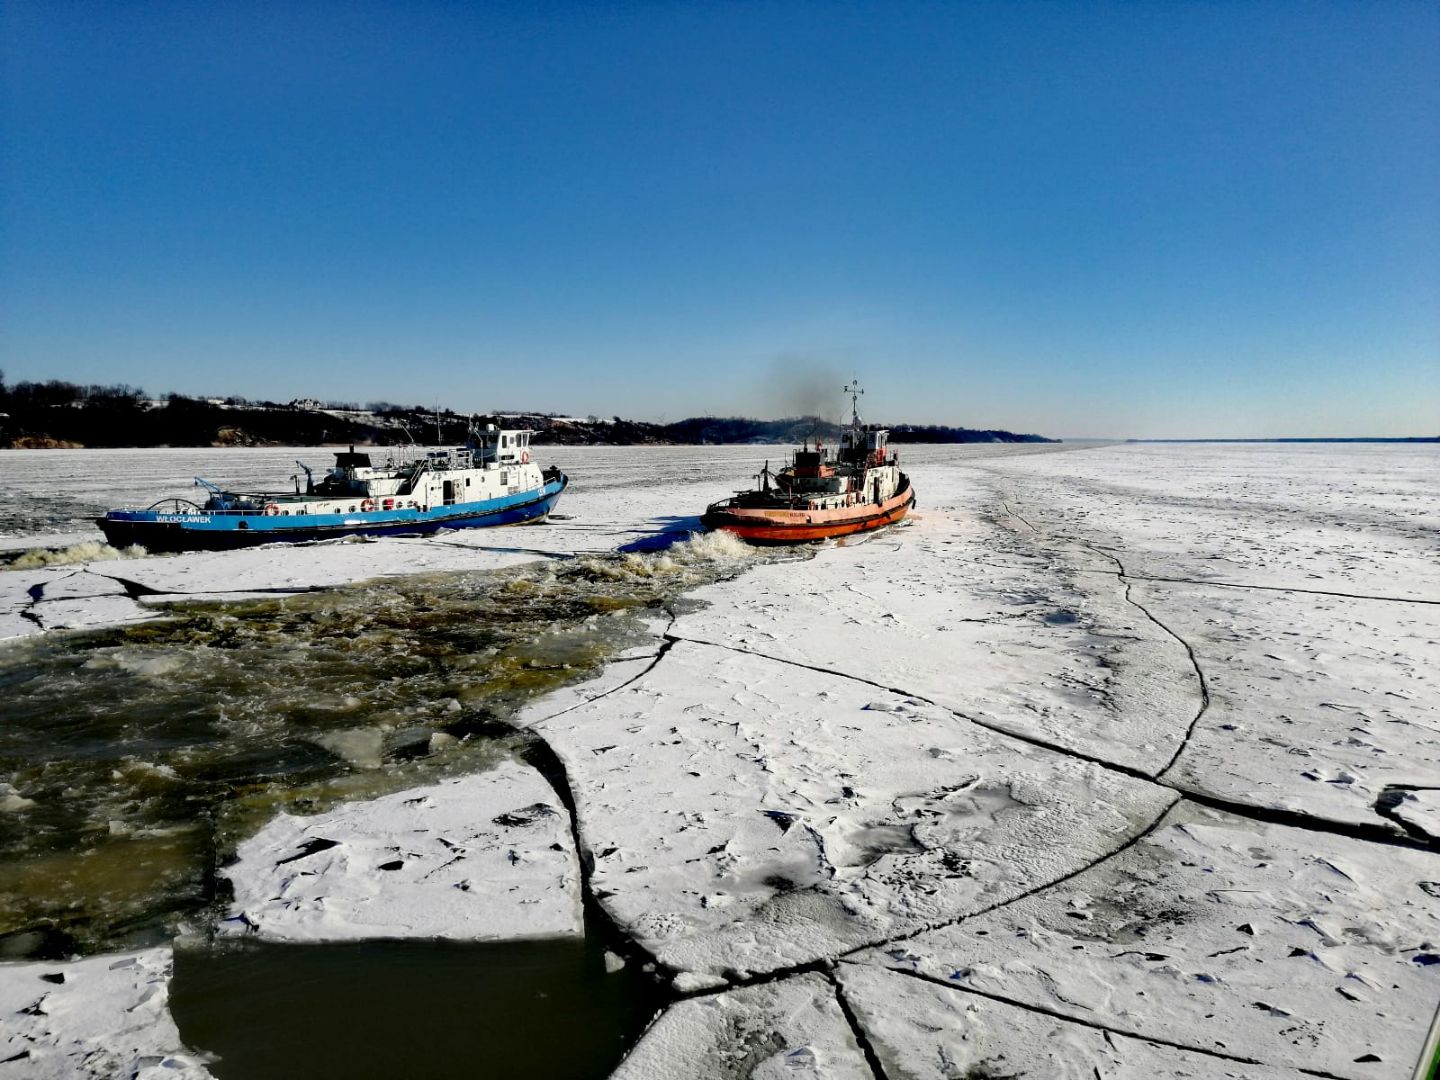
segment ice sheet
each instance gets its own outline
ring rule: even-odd
[[[707,588],[669,631],[679,640],[657,662],[646,646],[593,682],[536,704],[523,716],[560,754],[578,802],[595,895],[619,925],[669,968],[682,992],[849,954],[840,975],[879,1055],[898,1074],[945,1076],[944,1055],[988,1076],[1013,1073],[1039,1043],[1067,1053],[1024,1066],[1041,1076],[1083,1064],[1115,1076],[1287,1076],[1295,1066],[1347,1077],[1405,1077],[1439,998],[1436,855],[1336,834],[1385,828],[1415,844],[1435,832],[1440,504],[1440,450],[1432,446],[1129,446],[1057,454],[988,447],[900,449],[921,498],[911,525]],[[433,540],[120,561],[94,569],[114,580],[182,591],[305,588],[372,576],[647,546],[694,527],[705,503],[746,482],[768,449],[730,448],[556,448],[550,458],[573,475],[556,520],[544,527],[464,532]],[[698,1061],[726,1078],[749,1068],[843,1070],[854,1054],[786,1055],[850,1037],[825,980],[809,974],[683,1001],[660,1020],[623,1068],[634,1076],[691,1075]],[[73,566],[0,574],[0,627],[30,632],[44,603],[119,603],[114,590],[81,595]],[[1162,828],[1125,848],[1176,797],[1171,786],[1234,806],[1233,816],[1180,803]],[[1245,818],[1245,806],[1280,808],[1315,819],[1305,830]],[[793,1038],[777,1019],[811,1017]],[[957,1028],[928,1031],[955,1007]]]
[[[598,900],[626,931],[670,968],[710,981],[804,964],[1004,902],[1081,868],[1150,825],[1175,796],[1165,789],[997,735],[939,708],[842,678],[719,648],[681,642],[643,677],[620,690],[546,721],[541,731],[566,766],[586,845],[595,862],[590,884]]]
[[[1293,1069],[1251,1064],[1119,1035],[902,974],[843,962],[836,971],[842,990],[888,1077],[904,1077],[908,1080],[954,1080],[958,1077],[1023,1077],[1050,1080],[1169,1080],[1240,1078],[1244,1080],[1298,1080],[1305,1075]]]
[[[670,1080],[681,1075],[692,1080],[788,1080],[797,1076],[822,1080],[875,1080],[873,1075],[836,1000],[833,985],[823,977],[811,973],[741,990],[702,996],[672,1005],[649,1029],[612,1076],[616,1080]]]
[[[975,464],[1042,534],[1084,539],[1116,551],[1132,574],[1277,587],[1440,600],[1440,561],[1434,558],[1440,523],[1440,444],[1186,445],[1133,444]]]
[[[1027,535],[1017,534],[977,512],[993,498],[984,487],[960,474],[931,477],[925,489],[928,510],[917,512],[914,523],[863,543],[827,548],[810,561],[769,565],[753,570],[741,584],[722,583],[691,594],[708,606],[677,621],[672,633],[839,672],[942,704],[986,724],[1152,774],[1162,770],[1178,749],[1201,703],[1200,683],[1183,645],[1127,600],[1124,584],[1114,576],[1081,573],[1094,555],[1081,549],[1038,559]]]
[[[439,938],[459,940],[498,940],[583,934],[579,871],[566,812],[539,772],[507,761],[491,771],[341,807],[316,816],[279,815],[238,847],[236,862],[222,871],[234,885],[234,899],[219,929],[222,934],[253,934],[272,941],[311,942],[379,938]]]
[[[1191,644],[1207,680],[1211,702],[1167,779],[1185,789],[1245,804],[1294,810],[1329,819],[1366,825],[1384,825],[1375,805],[1391,785],[1440,786],[1440,607],[1279,592],[1256,592],[1146,583],[1135,588],[1144,603]]]
[[[211,1075],[198,1057],[185,1051],[168,1009],[168,987],[173,955],[168,947],[132,953],[50,963],[0,964],[0,1078],[19,1080],[72,1080],[79,1077],[107,1080],[122,1077],[138,1080],[207,1080]]]
[[[1348,1077],[1407,1076],[1418,1055],[1440,995],[1440,855],[1251,821],[1182,803],[1170,811],[1161,827],[1118,855],[1055,887],[973,919],[860,955],[860,961],[881,963],[1122,1033],[1179,1043],[1187,1047]]]

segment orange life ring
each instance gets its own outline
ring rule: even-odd
[[[522,464],[528,464],[530,460],[530,456],[527,449],[527,451],[522,451],[520,456],[520,460]]]
[[[265,505],[263,513],[267,516],[278,516],[280,512],[280,508],[278,504],[272,502]]]
[[[360,511],[366,513],[372,512],[377,508],[374,500],[370,498],[365,498],[360,505]]]

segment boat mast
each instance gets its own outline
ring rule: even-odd
[[[858,377],[853,379],[850,383],[842,387],[842,392],[851,396],[852,402],[852,409],[851,428],[858,430],[861,425],[861,421],[858,412],[858,396],[863,395],[865,391],[859,386]]]

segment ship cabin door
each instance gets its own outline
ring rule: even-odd
[[[443,483],[443,505],[452,505],[455,501],[455,486],[453,480],[445,480]]]

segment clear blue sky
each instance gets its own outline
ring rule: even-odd
[[[1433,3],[368,3],[122,3],[7,0],[0,7],[0,363],[10,381],[56,377],[185,392],[441,403],[460,409],[527,408],[674,419],[699,413],[791,414],[805,377],[831,387],[858,372],[874,418],[990,426],[1063,435],[1440,434],[1440,6]]]

